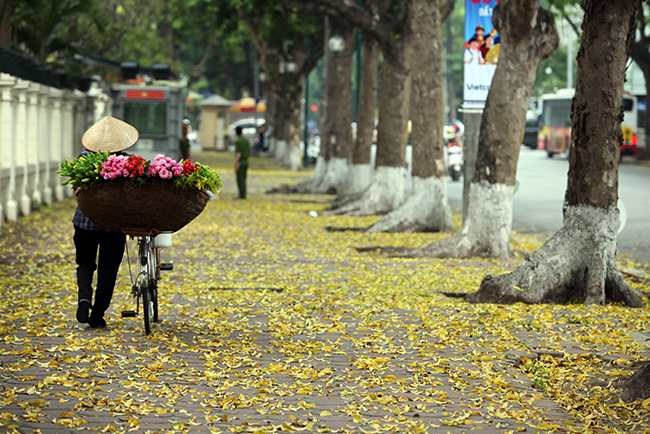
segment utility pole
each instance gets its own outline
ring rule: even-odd
[[[254,116],[255,120],[254,121],[255,128],[257,129],[258,127],[257,123],[258,119],[258,113],[259,91],[259,72],[260,67],[259,62],[258,55],[259,54],[255,53],[254,68],[254,89],[253,93],[254,93],[253,97],[255,101]]]
[[[308,167],[309,161],[308,153],[309,139],[308,123],[309,103],[309,93],[310,81],[309,79],[311,70],[305,74],[304,106],[304,123],[303,132],[304,140],[303,167]],[[310,39],[309,34],[306,39],[306,58],[310,57]]]
[[[573,89],[573,57],[574,59],[573,50],[573,34],[571,31],[567,31],[567,51],[566,58],[567,56],[566,63],[566,87],[569,89]]]
[[[358,130],[358,117],[360,94],[361,71],[362,65],[362,32],[361,28],[357,28],[355,36],[356,62],[356,87],[354,95],[353,114],[353,120],[357,125],[357,132]],[[363,7],[363,0],[358,0],[358,5]]]

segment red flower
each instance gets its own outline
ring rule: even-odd
[[[189,175],[197,170],[196,164],[192,164],[190,158],[183,163],[183,174],[187,176],[188,175]]]
[[[130,177],[133,178],[136,176],[140,176],[144,175],[146,166],[146,161],[143,157],[135,155],[129,156],[129,161],[127,162],[125,167],[128,172]]]

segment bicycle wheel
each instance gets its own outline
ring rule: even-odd
[[[143,288],[141,285],[141,292],[143,303],[143,314],[145,331],[146,335],[151,335],[151,311],[150,292],[147,284]]]
[[[151,291],[154,284],[152,280],[152,274],[155,275],[155,271],[156,265],[151,236],[146,236],[141,238],[140,251],[140,257],[141,271],[139,281],[139,290],[143,303],[143,316],[145,331],[147,335],[151,334],[151,323],[154,317],[153,310]]]
[[[158,282],[160,278],[159,257],[159,249],[155,248],[152,242],[152,252],[153,264],[151,269],[152,271],[150,275],[150,300],[152,307],[152,322],[157,323],[158,321],[158,301],[157,294]]]

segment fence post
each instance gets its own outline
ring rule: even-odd
[[[14,106],[12,89],[15,84],[16,80],[13,76],[6,74],[0,74],[0,226],[4,225],[5,213],[10,213],[12,209],[16,210],[16,204],[14,198],[15,191],[12,188],[12,183],[15,183],[15,173],[13,139]]]
[[[29,215],[31,210],[30,201],[28,194],[28,156],[27,147],[28,143],[27,136],[28,127],[27,120],[28,103],[27,96],[27,92],[30,82],[18,78],[15,88],[16,102],[15,132],[14,143],[16,155],[16,183],[20,185],[16,196],[19,208],[20,214],[25,216]]]
[[[40,180],[39,147],[40,129],[38,107],[38,96],[42,85],[31,82],[26,92],[27,102],[26,134],[27,146],[26,170],[27,180],[27,190],[31,208],[35,208],[39,207],[42,201]]]
[[[43,203],[46,205],[51,205],[52,201],[51,175],[50,170],[50,146],[51,142],[50,137],[51,109],[50,88],[42,85],[38,96],[39,102],[38,109],[39,129],[38,142],[39,170],[42,174],[41,187]]]
[[[64,91],[62,97],[62,108],[61,112],[62,116],[61,128],[62,154],[62,159],[77,157],[74,153],[73,133],[74,128],[73,111],[73,105],[72,94]],[[74,196],[73,188],[69,187],[70,188],[64,188],[64,193],[66,197],[70,197]]]
[[[63,127],[62,104],[62,97],[63,93],[60,89],[52,88],[50,94],[50,98],[52,109],[51,115],[50,132],[49,130],[50,144],[49,159],[54,162],[63,160],[63,148],[62,133]],[[57,201],[60,201],[64,199],[64,189],[60,182],[54,182],[54,196]]]

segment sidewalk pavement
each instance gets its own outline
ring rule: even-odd
[[[307,176],[269,168],[250,169],[250,199],[234,201],[235,179],[224,164],[218,167],[226,186],[219,200],[211,201],[202,215],[174,236],[174,246],[163,251],[163,261],[174,261],[174,271],[166,272],[160,285],[160,319],[151,336],[144,336],[141,318],[121,318],[120,311],[130,309],[128,263],[125,257],[105,329],[93,330],[73,320],[76,306],[71,219],[75,205],[73,200],[55,204],[0,230],[0,424],[8,432],[68,433],[83,430],[106,432],[196,433],[233,432],[407,432],[411,433],[606,432],[605,428],[641,432],[650,427],[649,406],[619,404],[614,386],[650,356],[647,308],[633,311],[619,306],[586,309],[582,306],[471,305],[439,293],[475,290],[485,273],[501,273],[516,266],[517,260],[503,262],[484,260],[394,259],[355,251],[352,247],[377,244],[421,246],[442,235],[422,234],[367,234],[360,232],[327,232],[326,226],[366,226],[377,217],[310,216],[324,208],[331,196],[262,195],[271,183],[295,182]],[[129,242],[130,263],[134,264],[134,241]]]

